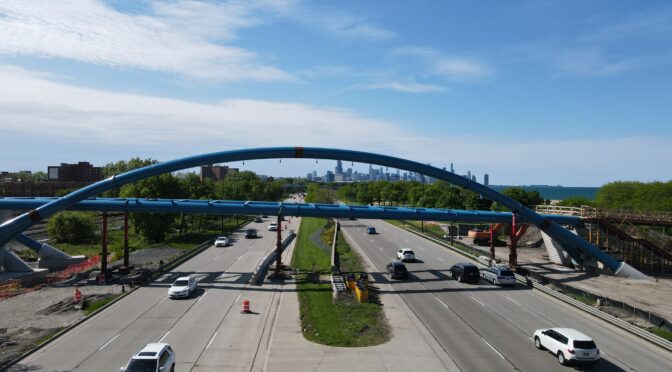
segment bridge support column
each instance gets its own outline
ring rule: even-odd
[[[515,214],[512,214],[512,220],[510,240],[511,242],[509,258],[509,266],[514,270],[517,266],[517,233],[516,225]]]
[[[107,230],[107,212],[103,212],[102,219],[102,241],[101,264],[101,276],[104,282],[108,281],[107,274],[107,255],[108,257],[107,244],[108,233]]]
[[[282,233],[281,235],[282,227],[282,216],[278,214],[277,221],[277,232],[276,255],[276,262],[274,274],[274,277],[279,278],[282,274]]]
[[[496,259],[495,254],[494,237],[493,224],[490,224],[490,259],[491,259],[493,263]]]
[[[123,265],[124,267],[128,267],[130,266],[129,261],[129,257],[128,236],[128,212],[124,212],[124,237],[123,256],[124,254],[123,261]]]

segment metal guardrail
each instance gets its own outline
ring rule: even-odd
[[[260,280],[264,277],[269,265],[275,260],[277,253],[275,249],[274,249],[263,258],[261,262],[256,268],[251,277],[248,284],[255,285],[259,285]],[[289,244],[293,240],[296,235],[294,230],[289,230],[288,234],[283,240],[281,244],[283,251]]]
[[[531,278],[519,274],[515,274],[517,281],[521,283],[539,290],[547,294],[586,312],[652,343],[672,352],[672,342],[611,315],[593,307],[576,300],[560,292],[554,290],[546,286]],[[462,255],[481,263],[477,256],[456,248],[444,241],[411,229],[404,229],[417,235],[451,249]]]

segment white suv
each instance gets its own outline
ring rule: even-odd
[[[566,328],[552,328],[550,329],[539,329],[534,332],[534,341],[536,348],[541,350],[546,349],[557,357],[560,364],[565,365],[571,362],[588,363],[596,363],[600,358],[600,353],[594,341],[588,336],[574,329]]]
[[[144,347],[130,359],[126,366],[121,368],[121,372],[174,372],[175,366],[175,354],[170,345],[165,343],[150,343]]]
[[[191,295],[196,289],[197,283],[196,279],[192,276],[185,277],[178,277],[175,281],[171,286],[168,291],[168,296],[171,298],[183,297],[187,297]]]
[[[269,230],[267,231],[277,231],[278,227],[277,222],[271,222],[267,229]]]

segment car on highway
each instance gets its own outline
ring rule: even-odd
[[[276,231],[278,230],[278,226],[277,222],[271,222],[267,229],[269,230],[267,231]]]
[[[256,239],[257,237],[257,233],[256,229],[247,229],[245,233],[245,238],[248,239]]]
[[[214,245],[217,247],[225,247],[229,245],[230,241],[228,237],[224,236],[221,236],[215,239]]]
[[[408,271],[404,263],[400,261],[395,260],[387,264],[386,269],[391,279],[408,279]]]
[[[539,329],[534,332],[534,342],[536,348],[542,350],[546,349],[557,358],[560,364],[565,365],[572,363],[583,363],[590,364],[595,363],[601,358],[599,350],[592,338],[575,329],[567,328],[550,328],[548,329]]]
[[[186,276],[184,277],[180,277],[176,279],[171,286],[168,291],[168,296],[171,298],[189,297],[197,288],[197,283],[196,279],[192,276]]]
[[[145,346],[131,358],[125,367],[121,367],[121,372],[174,372],[175,368],[175,353],[169,344],[165,343],[150,343]]]
[[[512,286],[516,284],[516,279],[512,270],[506,266],[492,266],[482,271],[482,278],[496,285],[508,285]]]
[[[377,234],[375,227],[371,226],[368,226],[367,229],[367,234]]]
[[[403,262],[409,262],[414,261],[416,260],[415,255],[412,249],[408,248],[402,248],[398,250],[396,254],[398,259]]]
[[[477,266],[473,265],[475,264],[461,262],[454,265],[450,268],[452,278],[456,279],[460,282],[478,283],[480,278],[480,272]]]
[[[256,222],[254,223],[259,223],[263,222],[263,220],[261,216],[256,216],[254,221]]]

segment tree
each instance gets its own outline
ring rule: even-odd
[[[120,191],[120,197],[161,198],[172,198],[178,196],[182,193],[179,180],[170,174],[164,174],[140,180],[123,186]],[[159,242],[165,239],[166,235],[174,228],[176,216],[173,214],[151,213],[132,213],[131,217],[134,223],[135,228],[148,242]]]
[[[566,199],[565,199],[557,203],[557,205],[561,206],[576,207],[586,206],[590,206],[594,205],[594,202],[584,197],[571,197]]]
[[[54,214],[48,221],[47,228],[50,237],[60,243],[81,244],[87,244],[94,243],[98,240],[95,233],[97,228],[95,214],[91,212],[67,211]]]
[[[150,165],[158,163],[158,161],[150,158],[146,159],[140,159],[138,156],[127,161],[123,160],[118,161],[114,163],[109,163],[103,166],[102,172],[104,177],[106,178],[140,168]],[[120,189],[118,188],[105,191],[102,195],[109,198],[119,197],[120,193]]]

